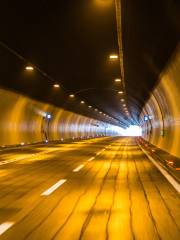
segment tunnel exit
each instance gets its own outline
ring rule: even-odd
[[[142,136],[142,128],[137,125],[132,125],[130,126],[123,131],[123,136]]]

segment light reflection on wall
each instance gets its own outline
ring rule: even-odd
[[[180,103],[180,73],[180,42],[175,51],[169,60],[169,62],[166,67],[161,73],[159,77],[159,83],[151,94],[150,98],[146,103],[142,112],[140,116],[140,120],[143,131],[143,137],[148,141],[160,148],[180,158]],[[153,115],[153,120],[145,122],[143,119],[145,114]]]
[[[111,125],[98,120],[83,116],[79,114],[65,110],[65,109],[55,107],[55,106],[36,101],[25,96],[0,88],[0,110],[1,114],[0,121],[0,146],[19,144],[23,145],[28,143],[45,142],[54,141],[62,139],[83,138],[98,136],[107,136],[118,135],[119,131],[116,133],[117,128]]]

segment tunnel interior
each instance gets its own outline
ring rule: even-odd
[[[180,153],[178,149],[179,140],[179,108],[175,103],[179,97],[179,33],[180,25],[178,1],[168,0],[158,2],[154,0],[148,3],[141,0],[135,1],[100,1],[96,0],[90,1],[80,0],[77,8],[77,3],[63,0],[52,3],[48,1],[31,2],[29,7],[22,1],[15,2],[7,1],[2,3],[0,18],[0,25],[2,36],[0,40],[1,88],[1,125],[2,145],[9,145],[24,142],[29,142],[81,137],[85,136],[94,136],[100,134],[106,135],[117,132],[113,130],[118,126],[120,131],[133,125],[141,126],[144,139],[178,157]],[[120,58],[111,61],[109,56],[116,53]],[[4,143],[7,133],[14,136]],[[53,117],[47,121],[43,114],[49,114]],[[26,66],[33,66],[33,71],[27,71]],[[176,140],[169,142],[171,138]]]
[[[61,0],[33,0],[29,1],[19,0],[1,1],[0,10],[0,214],[0,240],[127,240],[180,240],[180,233],[180,117],[180,0],[174,0]]]

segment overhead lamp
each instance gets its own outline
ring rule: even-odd
[[[98,111],[98,109],[95,109],[95,111]]]
[[[88,108],[92,108],[93,107],[89,105]]]
[[[126,100],[122,99],[121,98],[121,102],[124,102]]]
[[[82,101],[79,103],[83,104],[86,102]]]
[[[118,59],[118,55],[116,54],[112,54],[108,57],[112,60],[114,60]]]
[[[60,85],[58,84],[54,84],[53,87],[56,88],[60,88]]]
[[[99,113],[102,114],[101,110]]]
[[[69,96],[70,98],[74,98],[76,96],[74,94],[70,94]]]
[[[117,82],[121,82],[121,79],[118,78],[113,81]]]
[[[123,91],[118,91],[118,94],[123,94]]]
[[[33,71],[34,69],[34,67],[29,65],[25,67],[25,70],[29,71]]]
[[[126,104],[123,104],[123,107],[126,107]]]

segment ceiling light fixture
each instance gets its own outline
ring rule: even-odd
[[[33,71],[34,69],[35,68],[31,66],[27,66],[26,65],[25,70],[29,71]]]
[[[116,54],[112,54],[108,57],[112,60],[118,59],[118,55]]]
[[[56,88],[60,88],[60,85],[58,84],[54,84],[53,87]]]
[[[113,81],[117,82],[121,82],[121,79],[118,78]]]

